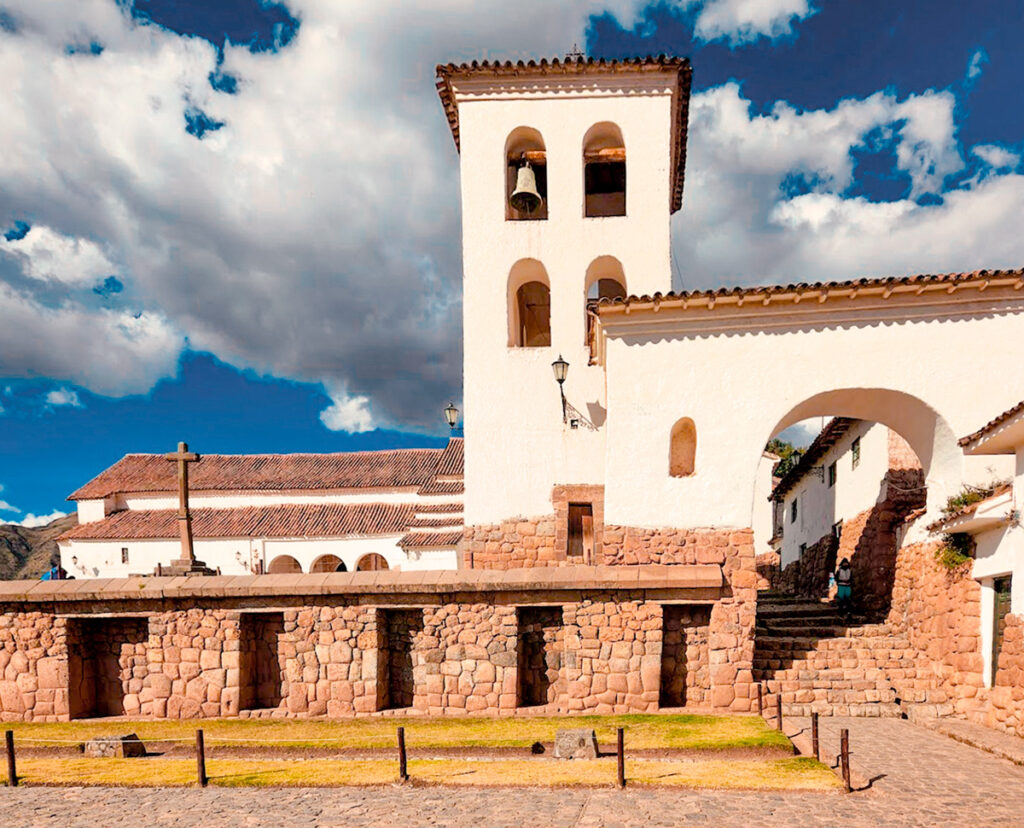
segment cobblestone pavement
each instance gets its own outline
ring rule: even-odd
[[[179,789],[23,788],[0,790],[0,824],[7,826],[209,826],[355,826],[390,825],[405,828],[420,826],[577,826],[589,828],[638,825],[655,826],[698,825],[787,826],[877,825],[1007,826],[1024,824],[1024,768],[905,721],[889,719],[821,719],[824,759],[836,756],[839,728],[849,727],[853,769],[871,782],[869,789],[851,794],[781,794],[627,789],[615,790],[464,789],[391,787],[368,789]],[[806,720],[794,719],[787,723],[788,733],[808,725]]]

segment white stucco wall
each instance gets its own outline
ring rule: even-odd
[[[781,553],[783,566],[799,558],[801,544],[811,546],[830,532],[836,522],[852,518],[885,497],[883,481],[889,467],[888,448],[888,430],[885,426],[858,420],[825,454],[814,466],[822,468],[821,476],[814,472],[808,474],[786,495]],[[852,444],[857,437],[861,439],[860,462],[855,470],[852,465]],[[836,484],[829,488],[827,470],[834,461],[837,469]],[[793,499],[798,500],[797,521],[790,520]]]
[[[458,557],[454,549],[405,552],[397,543],[401,534],[380,537],[333,539],[239,539],[195,540],[194,545],[196,557],[212,569],[220,568],[223,575],[247,575],[255,573],[257,561],[263,560],[264,572],[278,555],[290,555],[298,561],[304,572],[309,572],[315,560],[324,555],[335,555],[343,561],[349,571],[353,571],[360,558],[371,553],[381,554],[387,561],[390,568],[406,570],[457,569]],[[180,557],[181,549],[179,540],[73,540],[60,542],[61,566],[74,578],[113,578],[139,574],[153,574],[158,563],[165,565]],[[128,548],[129,563],[122,564],[121,548]]]
[[[754,547],[756,553],[762,553],[770,550],[769,542],[773,534],[772,505],[769,499],[772,488],[772,470],[778,458],[765,452],[758,466],[757,470],[752,510],[752,527],[754,535]]]
[[[1017,292],[1007,295],[994,290],[962,299],[894,297],[883,301],[816,303],[751,311],[749,307],[691,311],[680,314],[635,313],[606,320],[605,358],[607,369],[608,403],[605,522],[641,526],[748,526],[757,468],[765,442],[782,428],[812,416],[846,416],[886,423],[910,443],[925,467],[931,513],[967,480],[982,481],[1007,468],[1006,457],[965,457],[955,439],[974,430],[989,412],[1005,410],[1017,401],[1024,382],[1024,317]],[[692,417],[697,427],[697,473],[685,479],[668,476],[668,438],[672,424],[681,416]],[[978,353],[999,354],[999,381],[988,381],[979,367]]]
[[[551,487],[560,483],[598,484],[604,481],[604,376],[600,366],[589,366],[585,337],[585,279],[589,265],[600,256],[614,256],[622,265],[628,293],[644,294],[671,289],[669,242],[671,96],[677,78],[672,72],[629,77],[616,75],[613,85],[599,75],[561,81],[559,90],[540,91],[539,84],[501,80],[501,90],[480,80],[457,86],[460,125],[464,268],[464,367],[466,519],[469,524],[492,523],[511,516],[549,514]],[[588,219],[583,216],[583,139],[590,126],[603,121],[613,122],[621,129],[627,156],[627,216]],[[547,153],[548,219],[541,221],[505,221],[505,144],[510,132],[522,125],[540,131]],[[551,347],[519,349],[508,347],[508,278],[515,262],[525,258],[537,259],[545,268],[551,288]],[[599,426],[599,431],[563,428],[559,393],[550,365],[560,353],[570,364],[565,390],[568,401]]]
[[[244,491],[220,492],[192,491],[189,497],[190,508],[229,508],[296,504],[413,503],[421,500],[413,487],[402,489],[351,489],[288,491]],[[120,497],[121,507],[136,510],[155,510],[178,509],[177,492],[127,494]]]

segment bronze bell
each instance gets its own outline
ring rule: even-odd
[[[527,162],[518,169],[516,186],[510,197],[510,203],[513,208],[522,213],[532,214],[541,206],[542,199],[537,189],[536,177],[531,165]]]

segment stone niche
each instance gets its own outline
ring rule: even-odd
[[[518,643],[518,707],[528,707],[548,705],[558,702],[558,681],[561,668],[565,634],[562,607],[521,607],[517,609]]]
[[[424,614],[422,609],[381,609],[378,624],[382,634],[378,662],[379,679],[378,683],[379,709],[403,709],[413,707],[415,698],[414,658],[417,640],[424,632]]]
[[[149,636],[148,619],[144,617],[98,617],[94,618],[68,618],[66,623],[68,651],[69,711],[71,719],[128,715],[138,715],[140,711],[139,695],[148,674],[147,645]]]
[[[678,707],[707,703],[710,687],[710,680],[708,664],[708,642],[710,618],[710,607],[698,605],[662,605],[663,629],[659,707]]]
[[[281,706],[288,693],[285,666],[285,652],[281,645],[285,637],[284,612],[267,612],[263,613],[243,613],[240,618],[240,645],[239,670],[240,698],[239,705],[241,709],[274,709]]]

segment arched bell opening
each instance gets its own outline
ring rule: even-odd
[[[583,141],[584,217],[626,216],[626,151],[621,132],[618,126],[610,122],[602,122],[594,125],[587,132]]]
[[[551,327],[550,284],[546,271],[541,263],[534,259],[522,259],[511,268],[508,285],[508,347],[547,347],[551,345]]]
[[[585,345],[591,345],[594,314],[598,302],[602,299],[615,299],[627,297],[626,281],[621,262],[615,257],[606,255],[598,257],[591,263],[586,272],[584,289],[585,301]]]
[[[511,221],[548,219],[548,211],[546,148],[540,132],[530,127],[518,127],[510,133],[506,141],[504,154],[505,172],[505,219]]]

